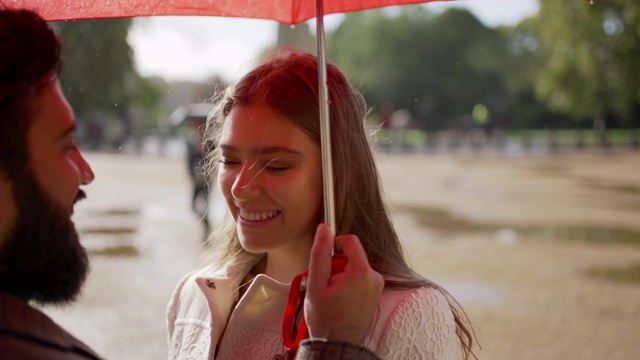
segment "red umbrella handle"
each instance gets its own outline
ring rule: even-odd
[[[286,348],[291,351],[297,349],[297,348],[302,340],[309,337],[308,330],[304,316],[303,316],[295,338],[294,340],[292,335],[296,314],[296,309],[299,303],[300,289],[302,279],[308,275],[308,269],[306,271],[296,276],[291,285],[287,306],[283,320],[283,341]],[[332,259],[332,275],[343,272],[348,259],[342,254],[336,254]]]

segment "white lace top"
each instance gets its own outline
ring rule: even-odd
[[[201,269],[184,277],[177,286],[168,308],[169,359],[271,359],[278,354],[284,354],[282,335],[282,320],[286,306],[290,284],[282,284],[264,275],[257,275],[241,299],[237,299],[237,289],[245,272],[236,272],[232,269],[216,274],[207,269]],[[455,321],[445,298],[437,289],[427,288],[406,290],[385,290],[382,294],[372,328],[365,341],[365,345],[383,359],[453,359],[457,356],[459,347],[455,331]],[[231,309],[235,300],[239,300],[232,314]],[[219,341],[221,347],[216,350]]]

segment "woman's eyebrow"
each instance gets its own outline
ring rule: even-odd
[[[300,157],[304,157],[303,153],[299,151],[290,148],[277,146],[270,147],[263,147],[251,150],[252,155],[269,155],[278,154],[291,155]],[[228,144],[221,144],[220,147],[223,150],[233,153],[237,153],[240,151],[236,147]]]

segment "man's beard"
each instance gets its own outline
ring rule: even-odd
[[[70,210],[57,203],[39,184],[32,172],[28,171],[13,179],[13,193],[17,206],[18,214],[15,225],[2,252],[0,262],[6,269],[13,285],[14,292],[20,296],[43,305],[50,304],[60,305],[71,302],[76,299],[85,280],[89,267],[89,260],[85,249],[79,242],[79,237],[71,218]],[[85,198],[84,192],[79,190],[76,201]]]

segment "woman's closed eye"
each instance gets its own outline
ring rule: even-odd
[[[264,166],[264,169],[270,172],[282,172],[291,169],[291,166],[283,164],[273,163],[272,164],[268,164]]]
[[[240,162],[238,161],[227,159],[221,159],[217,161],[222,165],[226,167],[240,164]]]

